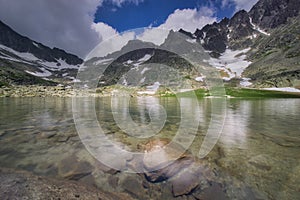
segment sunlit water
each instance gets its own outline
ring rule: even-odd
[[[219,119],[225,119],[221,135],[213,149],[204,159],[217,173],[217,177],[228,187],[227,193],[229,197],[240,198],[231,188],[233,184],[237,188],[244,186],[258,192],[263,199],[300,199],[300,191],[300,99],[227,99],[224,107],[216,110],[213,106],[211,99],[201,99],[197,101],[187,98],[162,98],[148,97],[130,98],[129,108],[123,107],[124,99],[101,98],[82,100],[83,104],[78,109],[72,110],[72,98],[0,98],[0,166],[4,167],[28,170],[40,175],[78,180],[111,191],[122,191],[122,182],[125,172],[116,174],[100,163],[88,152],[79,137],[74,123],[73,116],[77,112],[83,116],[85,111],[95,110],[97,120],[108,140],[131,152],[139,151],[138,145],[150,138],[167,138],[172,139],[178,135],[178,129],[183,130],[181,135],[176,139],[178,143],[187,144],[193,142],[189,149],[194,156],[198,156],[204,137],[211,126],[218,122],[212,121],[215,115],[223,115]],[[117,175],[119,182],[113,187],[107,182]],[[95,106],[90,107],[90,102],[95,102]],[[195,130],[195,126],[199,121],[199,128]],[[256,199],[251,194],[249,199]]]

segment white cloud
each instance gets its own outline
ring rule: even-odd
[[[197,28],[200,29],[204,26],[215,21],[216,21],[216,17],[214,17],[214,10],[210,8],[206,7],[203,7],[198,10],[196,9],[181,9],[183,10],[178,9],[168,16],[167,20],[163,24],[156,28],[152,28],[150,27],[146,29],[144,33],[140,34],[137,38],[144,41],[149,42],[151,42],[157,45],[158,45],[162,44],[168,35],[169,31],[169,30],[174,29],[172,30],[177,31],[182,28],[183,29],[192,33],[194,33]]]
[[[169,29],[157,28],[150,28],[152,27],[145,29],[145,31],[137,36],[137,39],[147,42],[151,42],[157,45],[161,45],[164,42],[168,35],[170,30]]]
[[[87,56],[86,59],[87,60],[94,57],[103,57],[110,53],[121,50],[121,48],[125,46],[128,42],[129,41],[135,39],[135,33],[133,32],[126,32],[121,34],[117,33],[108,38],[107,38],[96,46]]]
[[[176,31],[182,28],[185,30],[193,33],[198,28],[200,29],[207,24],[216,21],[216,17],[214,17],[214,10],[208,7],[203,7],[198,10],[196,9],[181,9],[183,10],[178,9],[174,11],[171,15],[169,15],[165,23],[160,26],[160,28],[172,29]]]
[[[247,11],[249,11],[253,6],[255,4],[259,1],[257,0],[223,0],[222,2],[222,6],[225,7],[231,4],[234,4],[235,6],[235,10],[238,11],[243,9]]]
[[[7,24],[19,33],[44,44],[50,47],[57,47],[80,56],[84,58],[88,52],[103,40],[106,40],[112,36],[115,37],[114,45],[109,46],[107,52],[120,49],[121,46],[126,44],[129,39],[133,39],[133,33],[120,34],[112,27],[102,22],[94,23],[94,16],[98,6],[102,5],[103,0],[57,0],[53,1],[47,0],[0,0],[0,20]],[[206,7],[199,9],[191,9],[175,10],[167,19],[165,23],[154,29],[148,29],[142,34],[138,38],[147,41],[151,41],[157,44],[162,43],[167,36],[170,29],[178,30],[182,28],[193,33],[196,29],[201,27],[216,20],[212,9]],[[145,0],[107,0],[118,6],[122,6],[126,2],[138,5]],[[103,50],[100,54],[104,54]]]
[[[115,30],[115,29],[108,25],[102,22],[97,22],[99,23],[93,23],[92,25],[92,29],[94,29],[98,34],[102,41],[105,40],[106,40],[114,36],[119,33]]]
[[[97,11],[97,7],[102,4],[103,0],[0,0],[0,20],[7,24],[17,32],[50,47],[57,47],[80,56],[83,57],[100,42],[102,38],[107,38],[109,34],[113,33],[113,29],[100,23],[101,24],[94,25],[94,15]],[[144,0],[106,0],[111,2],[114,4],[120,6],[126,2],[138,5],[137,4]],[[105,30],[101,31],[100,27],[105,28]],[[96,31],[100,32],[101,38]]]
[[[119,7],[123,6],[121,5],[127,2],[128,3],[132,3],[136,5],[137,5],[145,0],[110,0],[111,2]]]
[[[207,7],[203,7],[199,9],[184,9],[182,10],[178,9],[168,16],[167,20],[162,24],[158,27],[153,28],[151,26],[147,28],[141,33],[136,36],[136,40],[137,39],[147,42],[151,42],[157,45],[161,45],[167,37],[171,29],[177,31],[181,28],[187,31],[194,32],[197,28],[200,29],[207,24],[216,21],[216,17],[214,17],[214,10]],[[108,25],[100,22],[101,23],[93,24],[93,29],[97,31],[104,41],[95,48],[87,58],[95,57],[102,57],[106,55],[115,51],[119,50],[128,43],[129,40],[135,39],[135,35],[134,31],[120,34],[114,29]],[[121,0],[119,2],[121,3],[125,0]]]
[[[56,47],[61,48],[69,52],[74,53],[80,56],[83,56],[100,40],[97,34],[91,27],[97,7],[101,4],[102,0],[73,0],[69,1],[63,0],[57,0],[53,1],[45,0],[21,0],[23,1],[15,0],[0,0],[0,19],[5,23],[12,27],[15,31],[32,39],[51,47]]]

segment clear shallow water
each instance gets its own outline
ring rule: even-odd
[[[299,124],[300,116],[300,99],[252,99],[248,100],[236,99],[229,99],[220,114],[227,114],[221,136],[213,149],[204,160],[223,184],[230,199],[242,199],[246,197],[250,199],[300,199],[300,128]],[[137,175],[122,173],[117,173],[101,164],[91,156],[80,141],[74,124],[72,108],[72,98],[0,98],[0,167],[5,167],[28,170],[38,174],[59,178],[73,179],[85,182],[110,191],[123,191],[127,176],[137,177]],[[134,137],[124,134],[121,128],[117,126],[110,107],[112,102],[110,98],[100,98],[95,100],[95,109],[97,118],[108,138],[130,151],[137,151],[138,144],[144,142],[149,135],[143,133],[139,134],[151,121],[149,110],[153,119],[158,118],[157,123],[152,126],[160,132],[151,136],[162,138],[173,138],[181,124],[183,113],[191,113],[187,117],[187,121],[181,128],[187,132],[194,132],[193,124],[199,121],[200,125],[193,143],[189,149],[193,155],[197,156],[205,135],[211,124],[211,118],[214,113],[210,99],[203,99],[198,102],[185,98],[178,100],[174,98],[162,98],[147,97],[143,98],[132,98],[128,110],[133,122],[144,125],[135,127],[137,133]],[[122,106],[117,106],[113,113],[120,115],[120,120],[126,119],[127,110],[122,107],[124,99],[120,98],[114,103]],[[86,105],[82,104],[81,113],[87,109],[91,99],[86,99]],[[151,186],[147,194],[153,198],[159,197],[151,194],[156,189]],[[188,142],[186,137],[180,137],[179,142]],[[158,104],[162,105],[165,109],[164,113],[159,109]],[[161,118],[165,114],[165,121]],[[159,192],[167,192],[167,189]]]

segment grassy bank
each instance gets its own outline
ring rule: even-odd
[[[300,98],[300,93],[287,92],[279,91],[261,90],[259,89],[241,88],[225,87],[225,92],[228,97],[247,98]],[[211,96],[215,96],[215,93],[217,93],[221,96],[225,95],[224,94],[224,90],[218,93],[218,91],[214,91],[213,95],[210,91],[203,89],[196,89],[198,90],[184,92],[176,94],[170,93],[164,94],[160,94],[160,96],[171,97],[176,97],[174,96],[181,97],[194,97],[195,94],[198,98],[202,98]]]
[[[300,93],[285,92],[279,91],[262,90],[258,89],[240,88],[225,88],[226,94],[226,95],[234,97],[253,98],[300,98]]]

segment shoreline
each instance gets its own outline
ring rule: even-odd
[[[0,167],[0,181],[1,179],[0,187],[1,197],[4,199],[69,199],[96,200],[100,199],[107,200],[119,199],[120,200],[133,200],[130,195],[126,193],[116,192],[111,192],[105,191],[95,187],[88,185],[78,181],[67,180],[61,179],[57,179],[44,176],[39,176],[27,171],[14,169],[4,168]]]
[[[0,97],[15,97],[19,98],[26,97],[59,97],[63,98],[68,97],[108,97],[113,96],[117,93],[119,94],[123,92],[129,93],[131,97],[147,96],[164,97],[174,97],[177,95],[184,97],[188,97],[192,92],[196,92],[195,93],[197,97],[208,98],[212,98],[207,89],[203,88],[193,89],[181,92],[176,94],[169,90],[160,88],[159,90],[153,93],[148,93],[141,89],[143,88],[133,88],[116,85],[103,87],[94,89],[74,89],[73,87],[60,85],[54,86],[46,86],[30,85],[26,86],[22,85],[17,85],[15,86],[6,86],[0,87]],[[286,91],[280,88],[259,88],[237,87],[224,87],[226,91],[225,97],[229,98],[248,97],[263,97],[290,98],[288,97],[300,98],[300,90],[298,89],[291,88],[291,91]]]

